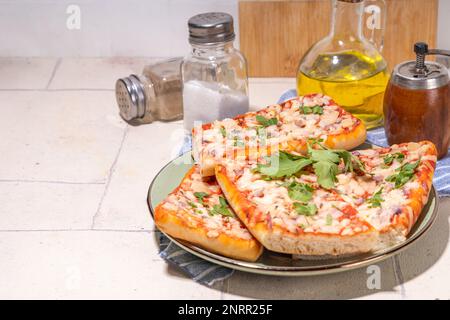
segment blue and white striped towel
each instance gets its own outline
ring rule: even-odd
[[[167,261],[180,269],[191,278],[196,281],[207,286],[211,286],[215,283],[226,279],[232,275],[234,271],[231,269],[220,266],[199,258],[196,256],[182,249],[169,240],[164,234],[160,233],[159,237],[160,243],[160,256]],[[190,136],[186,136],[183,144],[179,152],[180,155],[191,150],[192,145]]]
[[[170,241],[167,237],[160,233],[160,256],[167,261],[179,268],[195,281],[208,286],[212,286],[215,282],[224,280],[232,275],[234,271],[228,268],[222,267],[199,258],[183,250]],[[434,179],[434,184],[440,196],[450,196],[450,156],[448,156],[438,161]],[[382,146],[387,146],[387,140],[383,128],[379,128],[368,131],[367,138],[367,142]],[[297,95],[294,88],[284,93],[280,98],[278,104]],[[180,151],[180,155],[191,150],[191,141],[190,137],[186,137],[183,145]]]
[[[444,197],[450,196],[450,152],[447,156],[437,162],[435,174],[433,181],[434,186],[438,192],[439,196]],[[388,146],[388,144],[384,129],[385,128],[376,128],[378,129],[369,130],[367,134],[367,142],[381,146]],[[295,89],[291,89],[283,94],[280,98],[278,102],[279,103],[294,97],[298,95]]]
[[[211,263],[196,256],[182,249],[176,245],[163,234],[159,232],[160,250],[160,256],[168,262],[182,270],[187,275],[195,281],[208,286],[212,286],[216,282],[225,280],[233,274],[233,270]]]

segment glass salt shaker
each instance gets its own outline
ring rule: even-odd
[[[116,98],[119,108],[121,117],[131,124],[136,125],[150,123],[156,120],[169,121],[181,119],[183,114],[182,99],[182,88],[180,66],[183,58],[174,58],[146,66],[141,75],[132,75],[117,80],[116,85]]]
[[[189,31],[189,39],[192,49],[189,55],[183,60],[181,68],[183,87],[184,128],[190,131],[199,122],[205,123],[220,119],[229,118],[249,111],[247,64],[243,54],[232,45],[235,38],[232,15],[224,13],[211,12],[197,15],[189,19],[188,23]]]

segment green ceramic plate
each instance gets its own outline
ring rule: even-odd
[[[291,255],[277,253],[265,250],[261,257],[255,262],[247,262],[229,258],[212,253],[181,240],[175,239],[169,236],[168,237],[179,246],[189,252],[199,257],[214,263],[234,269],[253,273],[288,276],[300,276],[333,273],[358,268],[379,262],[398,253],[419,239],[430,228],[436,217],[437,213],[437,204],[438,200],[434,187],[432,187],[430,194],[429,200],[415,226],[408,237],[404,242],[382,251],[337,258],[328,258],[301,260],[291,258]],[[190,151],[189,152],[172,161],[162,168],[156,176],[150,186],[148,194],[148,204],[153,217],[153,208],[165,198],[180,182],[187,171],[192,167],[193,163]]]

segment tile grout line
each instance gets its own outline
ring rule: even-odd
[[[151,230],[138,230],[116,229],[27,229],[21,229],[1,230],[0,228],[0,233],[10,233],[19,232],[17,233],[25,232],[23,233],[30,232],[110,232],[131,233],[148,233],[150,234],[155,232]]]
[[[73,181],[53,180],[43,180],[23,179],[0,179],[0,183],[39,183],[56,184],[77,185],[102,185],[106,184],[106,181],[102,181],[94,182],[96,181],[90,182],[79,182]]]
[[[394,275],[397,283],[400,287],[400,295],[402,299],[406,299],[406,290],[404,284],[404,278],[401,269],[400,263],[398,259],[398,256],[394,256],[392,259],[394,272]]]
[[[116,168],[117,163],[120,155],[129,130],[129,125],[127,124],[125,128],[119,148],[112,164],[109,171],[105,186],[104,191],[101,197],[95,213],[92,220],[91,229],[94,229],[95,223],[97,218],[99,214],[110,185],[111,180]]]
[[[228,292],[229,286],[229,278],[223,281],[222,287],[220,293],[220,300],[225,300],[225,294],[229,293]]]
[[[45,88],[45,90],[48,90],[54,78],[56,73],[59,68],[60,65],[62,61],[62,58],[58,58],[53,69],[52,73],[48,82]]]
[[[49,89],[45,88],[47,89],[0,89],[0,92],[72,92],[83,91],[94,92],[98,91],[103,92],[114,92],[115,90],[116,89],[96,88],[76,88],[56,89]]]

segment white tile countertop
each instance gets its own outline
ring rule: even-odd
[[[441,200],[438,218],[431,230],[419,241],[397,256],[378,264],[381,271],[381,288],[368,289],[367,283],[369,275],[366,268],[333,275],[298,278],[268,277],[237,272],[222,284],[209,288],[196,283],[159,258],[153,223],[146,206],[146,194],[151,180],[163,165],[174,157],[181,142],[182,122],[156,123],[134,127],[126,125],[118,115],[113,88],[116,78],[139,72],[150,59],[48,59],[0,58],[0,190],[0,298],[76,298],[207,299],[263,298],[310,299],[317,298],[398,299],[411,298],[450,299],[449,199]],[[294,86],[294,79],[250,79],[250,100],[252,105],[264,106],[274,102],[283,91]]]

